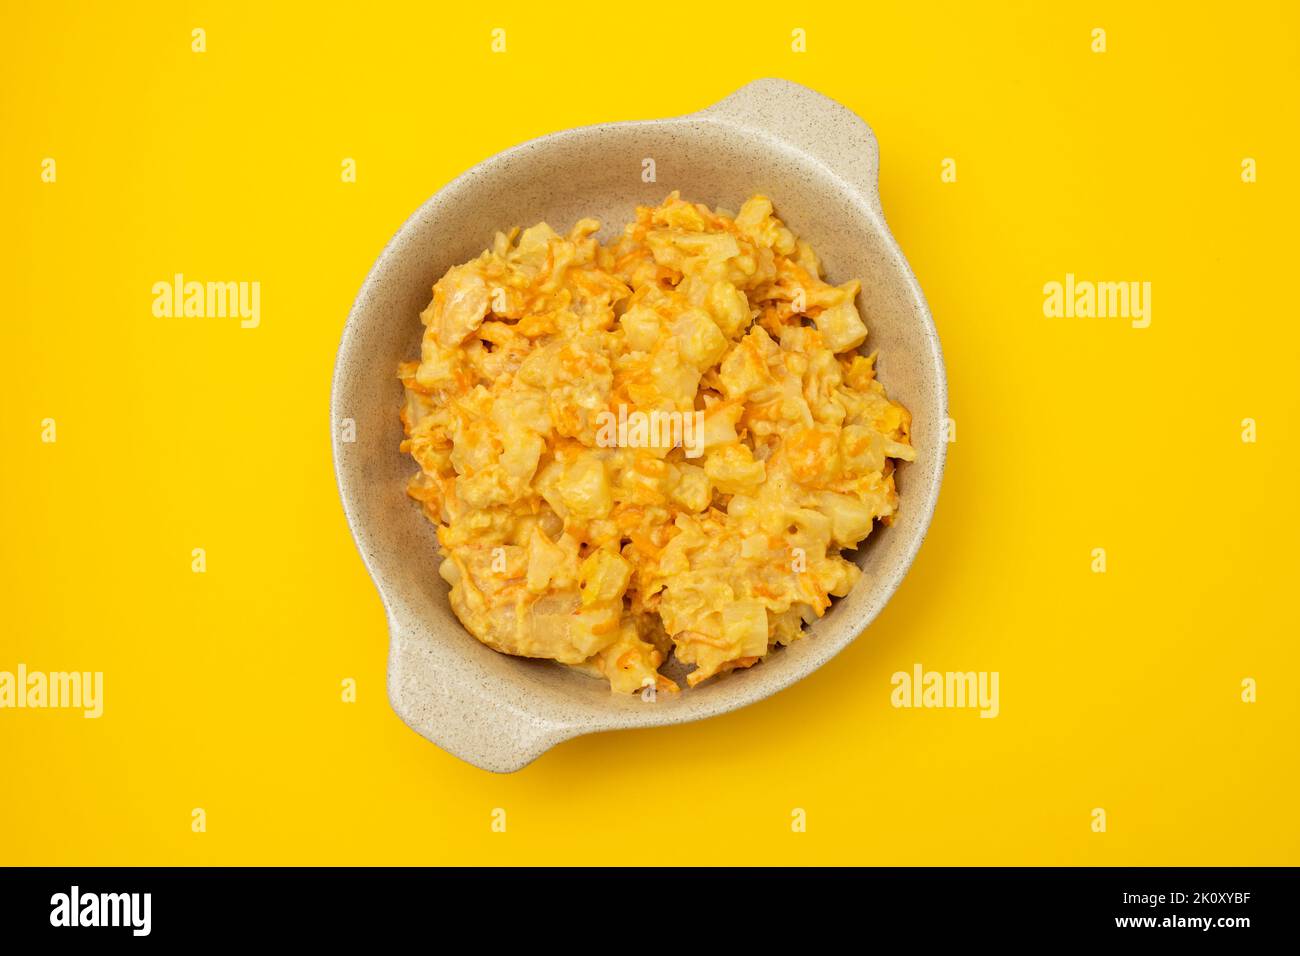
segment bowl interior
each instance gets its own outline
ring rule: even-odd
[[[360,548],[393,616],[411,630],[403,639],[427,643],[431,668],[461,668],[459,678],[477,681],[488,696],[507,700],[520,711],[598,727],[676,722],[727,710],[760,698],[813,670],[863,631],[900,580],[923,536],[942,466],[944,399],[941,365],[926,306],[881,219],[826,166],[766,135],[698,117],[614,125],[559,133],[505,152],[451,183],[410,219],[381,256],[355,305],[344,339],[334,395],[334,419],[356,422],[356,442],[336,445],[340,485]],[[440,575],[433,528],[403,490],[417,466],[399,451],[401,387],[394,374],[398,362],[418,356],[422,327],[417,316],[430,300],[432,285],[450,266],[468,260],[490,245],[494,231],[546,221],[560,233],[587,215],[603,221],[602,242],[617,235],[638,204],[656,205],[674,188],[686,198],[735,211],[754,192],[770,196],[780,217],[819,253],[829,282],[863,281],[859,306],[870,331],[865,350],[879,349],[878,373],[890,394],[912,410],[918,461],[899,469],[900,513],[891,528],[877,527],[856,556],[865,578],[799,641],[755,666],[677,695],[661,695],[651,708],[635,696],[613,697],[605,684],[558,665],[503,656],[478,643],[452,614]],[[655,182],[644,181],[652,162]]]

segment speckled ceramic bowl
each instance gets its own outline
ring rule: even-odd
[[[362,557],[382,596],[392,634],[387,678],[392,706],[409,726],[447,751],[481,768],[505,773],[519,769],[562,740],[597,731],[682,723],[733,710],[766,698],[820,667],[866,629],[900,583],[923,540],[939,491],[945,451],[946,384],[939,343],[924,297],[884,221],[877,188],[878,150],[872,131],[848,109],[797,84],[770,79],[753,82],[707,110],[678,118],[602,125],[556,133],[515,147],[482,162],[440,190],[408,220],[380,255],[362,287],[346,324],[336,366],[331,407],[336,472],[346,513]],[[837,602],[804,638],[756,665],[675,695],[612,696],[606,684],[553,663],[502,656],[476,641],[454,617],[438,569],[434,529],[403,491],[415,465],[400,452],[398,361],[418,357],[422,327],[417,316],[431,298],[431,287],[449,266],[471,259],[489,245],[495,230],[545,220],[562,233],[584,215],[606,223],[602,241],[616,236],[638,204],[657,205],[673,188],[689,199],[736,209],[753,192],[770,195],[781,218],[817,249],[830,282],[862,279],[859,306],[871,332],[865,348],[881,350],[877,372],[891,395],[911,409],[918,460],[899,469],[900,512],[893,526],[875,530],[856,557],[865,574],[851,594]],[[656,182],[643,182],[644,160],[653,159]]]

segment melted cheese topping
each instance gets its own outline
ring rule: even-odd
[[[765,196],[751,197],[735,216],[673,195],[657,208],[640,207],[618,242],[603,247],[593,239],[601,224],[585,218],[563,237],[544,223],[502,235],[476,260],[451,268],[434,286],[418,362],[403,362],[405,450],[420,466],[408,489],[436,526],[452,608],[474,637],[503,653],[554,660],[606,677],[615,691],[678,690],[659,670],[670,653],[689,666],[688,685],[755,663],[848,593],[861,572],[840,553],[856,546],[897,508],[893,459],[912,460],[909,411],[887,397],[874,375],[874,356],[858,354],[868,331],[854,303],[860,283],[827,284],[813,250],[782,224]],[[612,447],[602,423],[618,413],[703,413],[702,455],[698,446]]]

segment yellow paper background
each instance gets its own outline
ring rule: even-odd
[[[0,669],[103,670],[106,714],[0,709],[0,864],[555,863],[1300,864],[1296,616],[1297,320],[1294,294],[1300,13],[1284,3],[1136,10],[1128,3],[890,6],[667,3],[562,10],[546,5],[347,4],[332,12],[257,3],[37,4],[5,9],[0,37],[0,269],[6,306],[0,333],[3,612]],[[403,727],[385,701],[386,624],[336,500],[326,412],[334,353],[349,305],[377,252],[409,212],[456,174],[511,144],[564,127],[692,112],[764,74],[799,80],[855,109],[879,136],[885,213],[929,298],[945,348],[957,434],[932,531],[903,587],[866,635],[821,671],[772,700],[698,725],[579,738],[509,777],[461,764]],[[262,283],[262,324],[153,318],[151,285],[174,275]],[[929,669],[999,671],[1002,714],[892,708],[889,676],[918,662]],[[1151,281],[1153,324],[1044,318],[1042,285],[1069,272],[1086,279]],[[490,52],[491,28],[507,29],[507,53]],[[207,549],[208,573],[190,572],[193,547]],[[358,703],[339,701],[343,678],[357,679]],[[1241,182],[1242,158],[1258,160],[1258,183]],[[1107,30],[1107,53],[1090,52],[1092,28]],[[356,158],[358,182],[339,181],[343,158]],[[207,53],[191,52],[191,28],[207,30]],[[940,182],[942,158],[956,159],[958,182]],[[1241,702],[1241,680],[1258,681],[1258,703]],[[790,52],[793,28],[807,30],[808,52]],[[207,833],[191,832],[192,808],[207,810]],[[44,157],[56,158],[57,183],[40,182]],[[1095,547],[1107,549],[1107,573],[1089,569]],[[57,443],[40,442],[45,417],[57,420]],[[1107,833],[1091,832],[1094,807],[1107,810]],[[792,809],[807,811],[807,833],[791,832]],[[1245,417],[1258,421],[1258,442],[1240,440]],[[506,833],[490,831],[493,808],[507,811]]]

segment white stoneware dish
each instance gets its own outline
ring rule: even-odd
[[[877,188],[878,148],[871,130],[855,113],[791,81],[758,80],[701,112],[675,118],[599,125],[552,134],[492,156],[448,184],[414,213],[380,254],[356,299],[345,327],[336,365],[331,405],[335,466],[343,504],[361,555],[383,599],[391,635],[387,682],[393,708],[410,727],[455,756],[486,770],[510,773],[563,740],[598,731],[682,723],[730,711],[766,698],[820,667],[864,631],[903,579],[925,535],[938,496],[945,454],[946,383],[939,342],[925,299],[884,221]],[[771,196],[779,216],[820,254],[829,281],[863,280],[858,305],[870,330],[865,350],[880,349],[879,377],[891,395],[911,410],[917,460],[898,469],[900,508],[893,527],[877,527],[855,558],[865,573],[860,582],[798,641],[748,670],[734,672],[678,695],[612,696],[606,684],[553,663],[506,657],[477,642],[454,617],[439,574],[434,529],[403,491],[416,465],[399,451],[401,388],[395,373],[399,361],[418,357],[422,327],[418,319],[443,271],[488,248],[495,230],[546,221],[563,234],[579,218],[592,215],[606,224],[602,242],[616,235],[638,204],[656,205],[674,188],[691,200],[735,210],[754,192]],[[643,182],[646,159],[654,160],[655,183]]]

